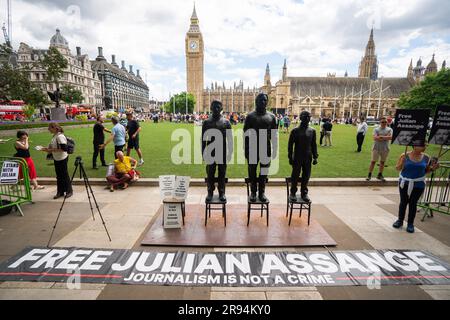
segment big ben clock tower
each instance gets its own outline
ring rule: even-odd
[[[195,5],[194,6],[194,10],[192,15],[190,28],[186,36],[186,54],[187,76],[187,92],[194,95],[196,99],[196,103],[195,112],[203,112],[203,102],[204,80],[204,44],[202,35],[200,31],[199,22],[196,12]]]

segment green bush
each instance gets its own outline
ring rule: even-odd
[[[116,112],[108,112],[106,115],[106,119],[111,119],[113,117],[118,117],[118,113]]]
[[[76,116],[76,120],[84,122],[87,122],[88,120],[88,116],[84,114],[82,115],[78,115]]]

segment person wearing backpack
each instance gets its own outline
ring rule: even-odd
[[[53,155],[54,163],[57,181],[57,193],[54,198],[55,200],[61,198],[65,196],[69,198],[73,196],[73,191],[68,171],[68,166],[69,154],[73,153],[74,149],[74,144],[73,140],[68,141],[69,139],[64,135],[64,131],[60,125],[56,123],[50,123],[48,129],[51,134],[53,134],[53,138],[48,148],[44,148],[41,150]]]

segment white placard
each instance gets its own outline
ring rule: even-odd
[[[169,199],[174,197],[176,178],[177,177],[173,175],[171,176],[160,176],[159,178],[159,182],[161,198],[164,200],[165,199]]]
[[[0,184],[4,184],[13,185],[18,184],[19,176],[19,168],[20,164],[17,162],[12,162],[6,161],[3,163],[2,170],[0,176]]]
[[[188,193],[190,182],[190,177],[176,177],[176,181],[175,185],[174,196],[176,199],[181,199],[186,200]]]
[[[164,206],[164,229],[178,229],[182,228],[182,204],[180,203],[165,203]]]

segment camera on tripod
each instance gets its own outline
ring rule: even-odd
[[[83,164],[82,158],[83,157],[79,156],[76,158],[75,165],[76,166],[77,166],[81,164]]]

